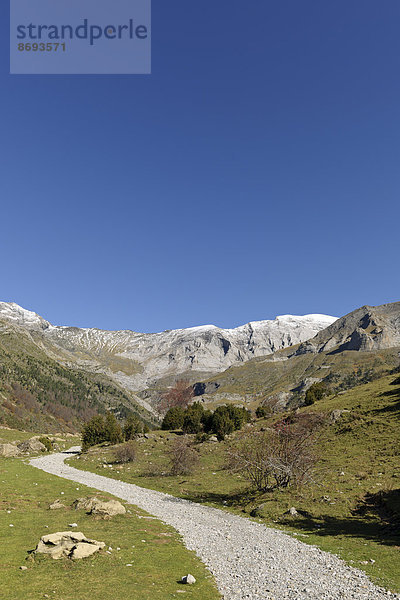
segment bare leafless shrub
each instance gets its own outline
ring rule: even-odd
[[[311,480],[312,474],[318,459],[315,449],[317,433],[321,430],[323,420],[319,415],[297,415],[281,421],[266,431],[259,431],[253,430],[240,433],[231,444],[227,451],[228,467],[232,472],[241,473],[257,490],[268,491],[277,488],[285,488],[293,484],[300,486]]]
[[[161,401],[158,407],[160,414],[164,414],[171,408],[179,407],[186,409],[194,395],[193,387],[186,380],[182,379],[176,381],[174,385],[167,390],[163,395],[162,393]]]
[[[179,436],[173,443],[168,453],[170,461],[170,471],[172,475],[183,475],[192,473],[197,464],[199,459],[198,454],[185,436]]]
[[[136,445],[133,441],[129,441],[117,447],[114,451],[114,459],[116,463],[120,463],[125,464],[123,463],[133,462],[136,458]]]

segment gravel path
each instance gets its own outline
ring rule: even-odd
[[[109,493],[141,508],[172,526],[180,533],[187,548],[194,550],[214,575],[219,589],[225,600],[376,600],[391,598],[400,599],[400,595],[390,593],[373,585],[364,573],[348,566],[341,560],[313,546],[306,545],[279,531],[226,512],[173,497],[169,495],[122,482],[65,465],[66,454],[58,453],[31,460],[30,464],[47,472]]]

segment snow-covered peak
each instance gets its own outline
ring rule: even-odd
[[[181,329],[173,330],[168,330],[164,332],[160,332],[163,333],[186,333],[184,332],[193,333],[201,333],[201,332],[218,330],[219,329],[217,326],[210,324],[206,325],[203,325],[190,327]]]
[[[0,318],[7,319],[29,330],[42,332],[46,350],[52,354],[74,362],[84,360],[85,368],[92,368],[96,372],[102,371],[124,386],[136,392],[156,385],[158,380],[168,377],[188,376],[191,371],[208,376],[253,358],[266,356],[277,351],[309,340],[337,319],[326,315],[281,315],[272,320],[254,321],[232,329],[225,329],[212,325],[204,325],[155,333],[137,333],[128,330],[118,331],[106,331],[93,328],[82,328],[52,325],[33,312],[22,308],[14,303],[0,303]]]
[[[142,333],[138,335],[152,336],[150,335],[165,336],[202,334],[208,332],[219,332],[226,335],[239,333],[250,328],[254,330],[279,328],[286,325],[290,327],[302,326],[316,328],[316,332],[332,324],[338,318],[322,314],[293,315],[287,314],[278,316],[274,319],[267,320],[253,321],[234,328],[221,328],[212,324],[203,325],[173,330],[168,330],[154,334]],[[54,328],[51,324],[35,312],[25,309],[14,302],[0,302],[0,318],[5,318],[27,327]],[[134,333],[128,330],[120,331],[106,331],[94,328],[78,328],[83,333],[96,333],[103,334],[124,333],[127,335]],[[57,330],[68,330],[72,327],[63,325],[64,326],[57,326]]]
[[[14,302],[0,302],[0,318],[5,318],[15,322],[20,325],[28,327],[39,327],[43,329],[50,327],[52,325],[36,313],[23,308]]]
[[[281,315],[276,317],[275,321],[282,322],[300,322],[307,323],[305,322],[322,324],[326,323],[326,326],[328,326],[338,319],[335,317],[323,314],[308,314],[300,316],[301,315],[294,315],[288,314],[286,315]]]

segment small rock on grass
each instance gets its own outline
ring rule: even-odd
[[[192,585],[195,583],[196,583],[196,579],[191,574],[185,575],[187,576],[182,577],[182,583]]]
[[[54,510],[66,508],[66,506],[58,499],[57,498],[54,502],[49,505],[49,509],[52,510]]]

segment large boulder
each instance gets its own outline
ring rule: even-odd
[[[53,534],[42,536],[35,550],[35,554],[46,554],[57,560],[63,557],[68,557],[74,559],[84,558],[90,556],[105,546],[105,542],[100,542],[87,538],[82,532],[68,532],[57,532]]]
[[[76,510],[84,510],[88,512],[88,513],[92,510],[93,502],[97,499],[94,497],[90,497],[86,498],[78,498],[72,503],[72,507]]]
[[[72,506],[76,509],[84,509],[89,514],[101,516],[106,517],[111,517],[120,514],[126,514],[126,509],[120,502],[116,500],[103,501],[97,498],[80,498],[75,500]]]
[[[15,457],[20,455],[21,453],[18,447],[12,444],[8,443],[3,443],[5,444],[0,444],[0,456],[7,457]]]
[[[85,541],[77,543],[70,553],[70,558],[75,559],[80,559],[88,557],[100,550],[99,542],[94,543],[93,539],[88,541]]]
[[[25,453],[38,452],[42,452],[46,451],[46,448],[44,444],[40,442],[37,438],[32,438],[30,439],[25,441],[18,444],[18,447],[21,452]]]

